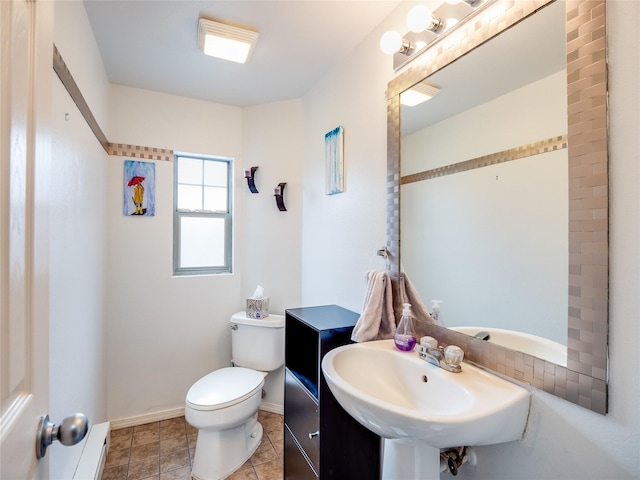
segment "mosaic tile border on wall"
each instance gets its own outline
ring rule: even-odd
[[[607,141],[606,0],[581,1],[567,0],[566,4],[567,42],[569,195],[569,262],[568,361],[566,367],[436,326],[424,326],[425,332],[432,334],[445,344],[455,343],[464,349],[470,361],[601,414],[607,414],[608,270],[608,162]],[[545,6],[551,0],[499,0],[492,4],[501,7],[499,15],[487,8],[478,13],[456,31],[459,40],[454,49],[440,41],[415,60],[404,72],[389,83],[387,108],[388,118],[387,151],[387,248],[391,265],[396,310],[403,301],[398,297],[399,287],[401,233],[400,228],[400,112],[399,93]]]
[[[421,172],[401,177],[401,185],[402,185],[467,171],[488,166],[525,158],[543,153],[567,148],[567,142],[565,135],[525,145],[515,148],[487,155]]]
[[[160,148],[148,147],[125,144],[118,144],[109,142],[90,109],[71,73],[56,46],[54,44],[53,49],[53,68],[56,73],[71,97],[96,138],[107,153],[112,156],[125,156],[127,157],[161,161],[173,161],[173,150]]]

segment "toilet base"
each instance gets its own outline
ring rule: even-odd
[[[232,428],[223,430],[199,429],[192,471],[192,477],[197,480],[220,480],[225,478],[242,466],[253,454],[259,445],[263,435],[263,427],[257,420],[257,412],[244,423]]]

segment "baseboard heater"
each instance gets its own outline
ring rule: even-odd
[[[103,422],[105,423],[96,424],[91,427],[73,478],[75,480],[100,480],[104,467],[109,448],[110,422]]]

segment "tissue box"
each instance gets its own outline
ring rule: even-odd
[[[255,319],[264,318],[269,316],[269,297],[264,297],[260,299],[247,298],[246,303],[246,314],[247,318],[251,318]]]

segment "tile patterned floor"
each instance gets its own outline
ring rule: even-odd
[[[110,448],[101,480],[191,480],[190,472],[197,436],[197,430],[187,423],[182,416],[172,419],[111,431]],[[231,480],[281,480],[283,476],[283,416],[259,410],[259,420],[264,430],[262,442],[252,457],[227,479]]]

